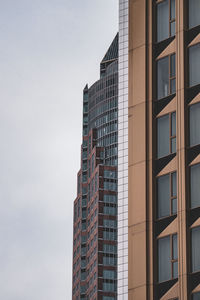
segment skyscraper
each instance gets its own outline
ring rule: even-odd
[[[200,299],[200,0],[120,0],[119,35],[119,78],[119,128],[119,132],[118,204],[118,299],[145,300],[158,299],[167,300],[171,299],[190,300]]]
[[[93,84],[89,89],[87,85],[83,91],[83,140],[81,148],[81,167],[77,177],[77,197],[74,203],[74,221],[73,252],[73,290],[72,295],[73,300],[86,299],[112,300],[116,299],[117,289],[117,167],[118,159],[117,155],[118,131],[117,126],[118,112],[118,34],[117,34],[100,64],[100,79]]]
[[[117,166],[109,162],[105,170],[116,171],[117,194],[114,190],[111,194],[116,196],[117,202],[117,217],[114,231],[117,235],[117,249],[113,255],[117,264],[117,275],[113,272],[111,282],[99,271],[98,275],[103,283],[115,283],[117,277],[117,294],[105,294],[103,299],[134,300],[200,300],[200,0],[119,0],[119,42],[118,65],[118,126],[115,131],[118,139],[118,157]],[[107,164],[105,158],[106,144],[99,144],[98,128],[92,130],[86,139],[92,134],[96,139],[98,147],[104,147],[103,166]],[[99,250],[105,242],[104,239],[99,241]],[[97,290],[101,290],[103,286],[98,285]],[[93,299],[90,294],[87,294],[88,299]],[[106,195],[102,205],[105,206]],[[96,294],[98,300],[102,296]],[[99,204],[103,200],[99,197]],[[111,243],[116,246],[116,241]],[[101,66],[102,72],[105,66]],[[89,91],[87,87],[84,93]],[[96,128],[95,124],[90,128]]]

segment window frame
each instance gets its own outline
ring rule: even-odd
[[[176,94],[176,86],[177,88],[176,79],[176,52],[174,52],[166,56],[162,57],[161,58],[156,60],[156,89],[157,89],[156,93],[156,97],[157,101],[158,101],[162,99],[170,96],[171,95]],[[169,83],[167,96],[162,97],[158,97],[158,65],[159,61],[166,59],[167,58],[168,60],[168,79]],[[172,67],[171,67],[173,56],[175,56],[175,75],[172,75]],[[172,83],[174,79],[175,81],[175,92],[172,92]]]
[[[160,1],[156,1],[156,42],[159,43],[169,38],[176,36],[176,4],[176,0],[164,0]],[[158,40],[157,31],[158,33],[158,21],[157,23],[158,17],[158,5],[166,1],[167,1],[168,1],[168,20],[169,32],[169,36],[165,39],[163,39],[159,41]],[[173,19],[172,16],[171,9],[172,5],[172,1],[174,1],[175,3],[175,16]],[[175,21],[175,31],[174,35],[172,35],[171,24],[174,23]]]
[[[178,235],[177,233],[173,233],[173,234],[168,235],[157,239],[157,282],[160,283],[164,282],[178,278],[178,273],[176,278],[175,276],[174,278],[174,272],[173,267],[175,263],[178,263],[178,252],[179,246],[178,239]],[[158,254],[159,250],[158,244],[159,246],[159,240],[163,239],[165,238],[169,238],[170,244],[170,263],[171,275],[169,279],[164,281],[160,281],[159,278],[159,258]],[[174,245],[173,238],[175,235],[177,238],[177,258],[174,258],[173,255],[173,247]]]
[[[177,215],[178,206],[177,191],[177,170],[176,170],[169,173],[156,177],[156,219],[159,220],[172,216]],[[169,176],[169,198],[170,214],[166,216],[162,217],[160,217],[159,218],[158,213],[158,179],[165,176]],[[173,196],[173,192],[174,188],[173,183],[173,175],[176,175],[176,195]],[[176,213],[173,213],[173,200],[176,200],[176,204],[177,208]]]
[[[175,114],[175,121],[176,119],[176,111],[174,111],[169,113],[168,113],[157,118],[156,119],[156,125],[157,129],[156,134],[157,135],[156,140],[157,144],[156,145],[156,158],[159,159],[160,159],[167,156],[171,154],[173,154],[177,152],[177,148],[176,146],[176,151],[174,152],[172,152],[172,141],[175,139],[176,142],[177,132],[177,128],[175,128],[176,133],[174,136],[172,133],[173,128],[172,123],[172,115]],[[163,117],[166,117],[164,116],[169,116],[169,152],[168,154],[164,156],[158,157],[158,120]]]

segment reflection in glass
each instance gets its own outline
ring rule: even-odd
[[[169,92],[169,57],[164,57],[166,58],[160,59],[157,63],[157,98],[160,99],[165,97],[168,96]]]
[[[189,28],[190,28],[200,25],[200,1],[198,0],[189,0]]]
[[[162,2],[157,5],[157,40],[158,42],[168,38],[169,36],[169,1],[167,0]]]
[[[171,279],[171,257],[170,252],[171,254],[170,241],[170,236],[167,236],[167,237],[159,239],[158,242],[158,281],[161,282]]]
[[[200,125],[200,103],[198,103],[191,106],[190,107],[189,114],[190,112],[190,146],[194,146],[195,145],[200,144],[200,129],[199,131]]]
[[[158,214],[158,218],[160,218],[171,215],[170,214],[170,176],[168,175],[164,175],[166,176],[162,176],[157,179],[157,200]]]
[[[191,175],[190,181],[191,197],[191,208],[195,208],[200,206],[200,164],[198,164],[191,167],[191,171],[190,175]]]
[[[167,115],[157,119],[157,157],[160,158],[165,156],[169,154],[169,115]]]
[[[171,0],[171,20],[175,19],[175,0]]]
[[[200,245],[200,227],[197,227],[192,229],[192,246],[191,244],[192,252],[192,272],[200,271],[200,251],[199,253]]]
[[[189,48],[189,86],[193,86],[199,84],[200,84],[200,44],[198,44]],[[200,2],[199,0],[198,1]]]

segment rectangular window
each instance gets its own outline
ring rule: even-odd
[[[191,105],[189,111],[190,129],[190,146],[194,146],[198,144],[200,144],[200,129],[199,131],[200,125],[200,103],[196,103],[198,104]]]
[[[194,86],[198,84],[200,84],[200,43],[189,48],[189,87]],[[199,12],[198,13],[199,15]]]
[[[116,283],[104,282],[103,283],[103,291],[108,292],[115,292],[116,288]]]
[[[175,35],[175,0],[166,0],[159,3],[157,5],[157,42],[159,42],[168,38]]]
[[[103,256],[103,265],[112,266],[116,266],[117,262],[117,258],[113,256]]]
[[[117,240],[117,233],[114,231],[103,231],[103,239],[106,240],[114,241]]]
[[[162,282],[170,280],[178,277],[178,251],[177,234],[165,237],[158,240],[158,282]]]
[[[174,112],[157,119],[157,158],[160,158],[176,152],[176,113]]]
[[[103,270],[103,279],[108,279],[113,280],[117,278],[117,276],[116,271],[110,270]]]
[[[104,219],[103,222],[103,226],[106,228],[116,228],[117,226],[117,221],[115,220]]]
[[[190,171],[190,192],[191,204],[191,208],[193,208],[200,207],[200,164],[195,164],[197,165],[191,166]]]
[[[198,0],[188,0],[189,2],[189,28],[195,27],[199,25],[200,25],[200,1]]]
[[[157,210],[158,208],[157,214],[158,218],[160,218],[172,215],[177,213],[177,179],[176,172],[169,174],[157,178]]]
[[[191,240],[192,244],[191,249],[192,247],[192,272],[195,272],[200,271],[200,251],[199,253],[200,245],[200,227],[195,227],[197,228],[193,228],[191,234],[192,232]]]
[[[157,99],[161,99],[168,96],[168,95],[173,94],[176,92],[176,56],[177,55],[173,54],[171,55],[163,58],[157,61]]]
[[[110,215],[115,216],[117,213],[117,208],[115,207],[104,206],[103,210],[103,214],[108,215]]]
[[[117,245],[107,244],[104,243],[103,246],[103,251],[104,253],[108,253],[117,254]]]

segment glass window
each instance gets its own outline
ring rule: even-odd
[[[176,91],[176,58],[175,53],[171,55],[163,58],[157,61],[157,98],[160,99],[166,97],[171,94],[174,94]]]
[[[177,183],[176,172],[169,174],[157,178],[157,206],[158,210],[157,214],[159,219],[160,218],[165,217],[177,213]]]
[[[174,112],[172,113],[164,116],[157,119],[157,157],[160,158],[170,154],[171,153],[175,153],[176,151],[176,113]]]
[[[191,204],[191,208],[195,208],[200,206],[200,164],[199,164],[192,166],[190,169],[190,190]]]
[[[103,291],[110,292],[114,292],[115,290],[115,288],[116,284],[108,282],[103,282]]]
[[[200,125],[200,103],[196,103],[198,104],[191,105],[189,110],[190,124],[190,146],[194,146],[195,145],[200,144],[200,129],[199,131]]]
[[[200,251],[199,253],[200,245],[200,227],[197,227],[192,229],[192,248],[192,272],[200,271]]]
[[[169,57],[167,57],[160,59],[157,63],[157,95],[158,99],[164,98],[164,97],[168,96],[169,92]]]
[[[104,279],[108,279],[113,280],[117,278],[117,276],[116,271],[110,270],[103,270],[103,277]]]
[[[171,235],[173,236],[169,236],[159,239],[158,242],[158,281],[161,282],[169,280],[178,277],[178,252],[177,239],[177,235]]]
[[[189,28],[190,28],[200,25],[200,1],[198,0],[188,0],[189,2]]]
[[[157,41],[159,42],[170,37],[175,35],[175,0],[165,0],[158,4],[157,5]]]
[[[165,156],[169,154],[169,115],[166,115],[157,119],[157,157],[159,158]]]
[[[189,48],[189,87],[194,86],[200,83],[200,44],[198,44]],[[199,12],[198,13],[199,15]]]
[[[193,300],[200,300],[200,292],[196,293],[194,293],[192,297]]]

